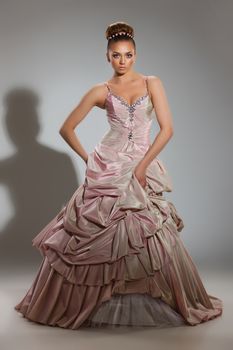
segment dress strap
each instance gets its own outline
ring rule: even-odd
[[[108,89],[110,92],[111,90],[107,82],[104,82],[104,84]]]
[[[147,92],[149,93],[148,84],[148,76],[144,76],[144,80],[146,85]]]
[[[149,96],[150,98],[151,96],[148,85],[148,76],[145,76],[144,78],[146,86],[147,92]]]

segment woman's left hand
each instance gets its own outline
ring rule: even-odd
[[[140,184],[143,188],[145,188],[147,183],[146,178],[146,169],[139,164],[135,167],[134,172],[134,173],[138,180]]]

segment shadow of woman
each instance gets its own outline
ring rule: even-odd
[[[0,182],[7,188],[14,211],[13,216],[0,234],[0,253],[1,265],[5,270],[11,267],[15,268],[18,264],[28,266],[33,263],[37,264],[41,261],[41,257],[40,253],[36,254],[34,248],[32,250],[32,239],[61,209],[71,196],[78,186],[75,169],[71,160],[65,153],[62,153],[40,143],[36,139],[40,130],[39,119],[37,108],[39,101],[38,95],[31,90],[22,87],[12,90],[7,93],[4,100],[5,110],[5,125],[10,138],[16,148],[16,152],[11,156],[5,159],[0,162]]]

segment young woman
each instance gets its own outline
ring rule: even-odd
[[[164,192],[172,192],[172,182],[162,162],[157,156],[173,135],[173,127],[171,114],[162,81],[158,76],[146,76],[134,70],[136,51],[133,28],[125,22],[117,22],[107,26],[106,37],[108,41],[107,58],[115,71],[109,80],[94,86],[85,94],[77,106],[66,119],[60,130],[60,134],[72,148],[87,164],[84,183],[77,189],[66,205],[33,240],[33,245],[42,253],[43,259],[36,277],[26,295],[14,308],[28,319],[43,324],[73,329],[81,327],[113,326],[149,326],[162,327],[187,325],[192,326],[212,319],[222,314],[223,303],[221,299],[207,294],[197,270],[180,237],[180,233],[184,225],[173,204],[164,197]],[[74,130],[95,105],[105,110],[111,128],[88,156],[77,137]],[[154,110],[161,129],[151,145],[149,137]]]

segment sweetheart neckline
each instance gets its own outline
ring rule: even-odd
[[[148,91],[143,95],[139,96],[132,104],[130,104],[121,96],[109,90],[108,93],[108,95],[111,95],[118,99],[119,101],[123,103],[126,107],[130,108],[133,107],[145,98],[148,97],[150,97]]]

